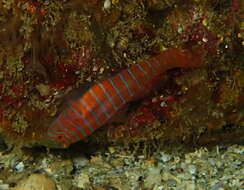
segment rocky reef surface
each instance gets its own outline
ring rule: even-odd
[[[136,106],[131,106],[124,120],[118,124],[113,125],[107,124],[91,138],[101,142],[108,141],[123,143],[157,139],[192,142],[203,144],[214,143],[221,141],[235,141],[243,138],[243,101],[244,81],[243,64],[244,60],[243,49],[244,42],[243,5],[243,1],[237,0],[215,1],[205,0],[201,1],[193,0],[143,0],[122,1],[118,0],[70,0],[66,1],[54,0],[50,1],[32,0],[21,1],[11,0],[1,0],[0,5],[0,112],[0,135],[10,144],[20,144],[25,145],[39,142],[41,137],[45,136],[47,129],[62,110],[62,105],[71,90],[84,86],[89,82],[94,82],[105,79],[127,67],[154,56],[166,49],[180,47],[193,50],[197,49],[204,58],[204,63],[201,67],[187,70],[181,69],[175,69],[168,72],[162,77],[161,88],[146,98],[139,101]]]
[[[244,189],[243,179],[244,101],[244,5],[243,0],[92,0],[0,0],[0,7],[0,170],[0,190],[11,189],[23,190],[34,189],[51,189],[73,190],[77,189],[98,190],[112,190],[143,189],[147,190],[178,189]],[[62,106],[73,90],[107,78],[134,64],[152,57],[169,48],[180,48],[198,51],[205,62],[199,67],[187,69],[176,68],[168,71],[162,77],[160,87],[144,98],[130,104],[123,118],[115,122],[108,123],[81,143],[65,150],[54,150],[42,146],[41,139],[45,136],[50,125],[62,110]],[[29,148],[37,144],[41,147]]]

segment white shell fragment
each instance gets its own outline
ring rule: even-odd
[[[19,162],[15,167],[16,171],[21,172],[24,170],[24,166],[25,167],[23,162]]]
[[[111,6],[111,1],[109,0],[105,0],[104,3],[103,7],[105,8],[103,9],[109,9]]]

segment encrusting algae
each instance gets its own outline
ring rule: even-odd
[[[199,51],[204,60],[201,67],[185,69],[177,68],[167,71],[160,81],[160,86],[156,92],[150,94],[144,99],[140,99],[136,106],[132,107],[126,114],[126,118],[119,124],[107,124],[87,140],[93,140],[117,143],[126,143],[159,139],[163,141],[192,142],[206,144],[224,139],[229,142],[243,139],[243,91],[244,87],[243,76],[243,24],[241,20],[243,16],[243,2],[239,0],[219,1],[206,0],[202,1],[190,0],[183,3],[178,0],[159,1],[155,0],[109,1],[88,0],[48,1],[31,0],[21,1],[13,0],[9,1],[3,0],[0,4],[0,126],[1,136],[10,143],[26,145],[33,143],[41,144],[41,139],[46,136],[51,124],[63,110],[61,104],[66,101],[67,94],[74,89],[84,86],[88,82],[96,82],[108,79],[115,73],[119,73],[122,69],[131,67],[172,48],[182,48],[194,51]]]

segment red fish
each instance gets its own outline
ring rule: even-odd
[[[47,137],[57,144],[67,147],[70,145],[87,137],[96,130],[105,124],[126,104],[145,94],[154,88],[154,81],[167,70],[178,67],[195,67],[201,65],[201,58],[197,56],[190,51],[177,48],[173,49],[173,48],[162,52],[159,55],[147,60],[138,63],[124,70],[112,77],[102,81],[94,85],[90,88],[80,97],[74,100],[70,101],[68,106],[57,118],[51,125],[48,131]]]

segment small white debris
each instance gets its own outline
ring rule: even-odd
[[[18,172],[22,172],[24,169],[24,163],[23,162],[19,162],[15,167],[15,168]]]
[[[177,31],[178,33],[182,33],[183,31],[183,27],[179,26],[177,29]]]
[[[79,75],[81,72],[79,70],[74,72],[76,73],[74,74]]]
[[[98,67],[96,66],[94,66],[93,69],[94,72],[98,71]]]
[[[51,168],[45,168],[44,170],[46,174],[51,176],[54,175],[53,170],[52,172]]]
[[[103,7],[105,8],[103,9],[109,9],[111,6],[111,1],[109,0],[105,0],[104,3]]]
[[[115,153],[116,149],[115,151],[114,147],[110,146],[108,149],[111,154]]]
[[[163,107],[167,107],[167,105],[165,101],[164,101],[160,103],[160,106]]]
[[[189,173],[191,174],[195,174],[197,170],[195,165],[189,165],[188,168]]]
[[[104,71],[105,70],[104,67],[101,67],[99,71],[99,72],[101,75]]]
[[[86,80],[89,82],[93,81],[91,80],[93,79],[89,76]]]
[[[208,39],[205,37],[204,38],[203,36],[202,41],[206,43],[208,42]]]
[[[163,152],[160,152],[160,155],[159,160],[163,162],[169,162],[167,161],[171,160],[171,156],[170,155]]]

